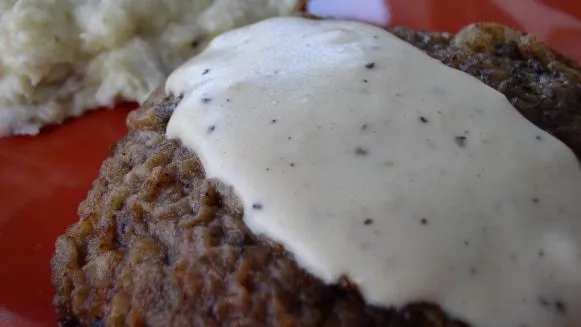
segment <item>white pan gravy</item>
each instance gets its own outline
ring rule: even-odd
[[[167,81],[166,92],[184,96],[170,120],[166,133],[198,153],[208,177],[223,180],[234,188],[244,204],[244,220],[257,235],[262,233],[284,245],[304,269],[330,284],[345,276],[357,285],[368,304],[399,307],[414,301],[428,301],[440,305],[448,312],[476,327],[581,327],[581,169],[572,151],[557,139],[539,129],[518,113],[503,95],[469,75],[446,66],[384,30],[360,23],[341,21],[314,21],[301,18],[274,18],[218,36],[205,51],[176,70]]]

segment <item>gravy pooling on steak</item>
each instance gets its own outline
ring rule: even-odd
[[[581,169],[571,149],[529,122],[517,112],[503,95],[466,74],[449,68],[384,30],[360,23],[336,21],[315,21],[298,18],[275,18],[225,34],[214,40],[207,49],[171,75],[166,85],[168,93],[185,95],[168,123],[167,137],[179,139],[197,153],[209,178],[217,178],[232,186],[243,202],[245,223],[257,234],[264,234],[285,246],[303,268],[330,284],[345,276],[357,286],[368,303],[387,307],[398,306],[420,300],[438,303],[449,312],[477,326],[567,326],[581,319],[581,203],[576,199],[581,192]]]

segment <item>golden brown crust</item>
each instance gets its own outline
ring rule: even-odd
[[[205,179],[202,167],[192,152],[164,137],[165,126],[179,99],[166,97],[160,89],[139,109],[128,116],[129,134],[115,146],[112,157],[106,160],[86,199],[79,207],[80,221],[72,226],[57,241],[55,254],[51,263],[53,272],[52,278],[56,293],[54,303],[60,323],[65,326],[339,326],[454,327],[466,325],[450,318],[434,305],[416,303],[400,310],[383,309],[365,305],[357,291],[346,280],[336,285],[325,285],[299,268],[291,257],[280,246],[265,238],[253,235],[242,222],[240,205],[227,187]],[[477,24],[464,29],[455,36],[444,33],[413,32],[403,28],[392,28],[392,32],[446,64],[469,73],[502,92],[524,116],[564,141],[579,155],[581,151],[581,69],[574,62],[537,41],[532,37],[495,24]]]

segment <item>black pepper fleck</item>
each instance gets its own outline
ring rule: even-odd
[[[378,39],[378,36],[376,35],[373,36],[374,39]]]
[[[263,204],[255,203],[252,205],[252,209],[257,210],[262,210],[263,206],[261,205]]]
[[[474,276],[479,274],[477,273],[479,273],[477,268],[473,267],[470,267],[470,271],[469,269],[471,275],[473,275]]]
[[[202,73],[202,75],[205,75],[209,73],[210,71],[210,69],[205,69]]]
[[[356,147],[355,152],[356,155],[360,156],[364,156],[368,155],[369,152],[367,150],[360,147]]]
[[[231,99],[229,98],[226,99],[227,102],[231,102]]]
[[[269,171],[270,171],[270,168],[267,168],[264,170]]]
[[[364,225],[371,225],[373,222],[373,220],[368,218],[369,219],[365,219],[364,221]]]
[[[295,163],[290,163],[290,165],[289,163],[290,167],[295,167]]]
[[[560,301],[556,301],[555,304],[555,308],[556,308],[558,313],[563,314],[565,314],[566,310],[566,307],[564,303]]]
[[[363,80],[364,83],[368,83],[368,80],[366,79]]]
[[[423,116],[420,116],[419,119],[422,123],[428,123],[429,121],[428,119]]]
[[[207,132],[209,134],[211,134],[215,129],[215,125],[212,125],[208,127]]]
[[[469,241],[464,241],[464,245],[467,246],[471,245],[470,244]]]
[[[534,138],[537,140],[541,140],[542,139],[540,135],[538,135]]]
[[[365,65],[365,66],[367,69],[371,69],[375,68],[375,64],[374,62],[370,62]]]
[[[422,225],[427,225],[428,223],[428,221],[425,217],[420,220],[420,221]]]
[[[545,254],[544,250],[540,249],[538,253],[539,258],[540,257],[544,257],[545,255]]]
[[[199,45],[199,41],[198,40],[194,40],[193,42],[192,40],[191,46],[195,48],[196,47]]]
[[[288,140],[291,140],[292,139],[291,136],[288,136]]]
[[[456,136],[455,139],[456,144],[460,147],[462,147],[462,148],[466,146],[466,142],[467,138],[466,136]]]
[[[367,124],[363,124],[360,129],[362,131],[364,131],[368,129],[368,125]]]
[[[170,257],[168,253],[167,253],[162,256],[162,261],[165,265],[169,265],[170,263]]]
[[[532,201],[534,203],[539,203],[540,202],[538,198],[533,198]]]
[[[275,123],[278,121],[276,119],[272,119],[271,123]]]
[[[201,102],[206,104],[210,102],[211,102],[211,98],[205,97],[201,99]]]

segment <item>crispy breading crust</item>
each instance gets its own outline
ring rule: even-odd
[[[139,109],[128,116],[129,134],[114,147],[112,157],[105,160],[88,196],[79,209],[80,221],[69,228],[56,242],[56,251],[52,261],[52,279],[56,292],[54,303],[61,326],[371,326],[413,327],[457,327],[466,325],[449,317],[433,304],[416,303],[400,310],[376,308],[366,305],[355,288],[346,280],[336,285],[325,285],[299,268],[290,255],[280,246],[266,238],[253,235],[242,222],[240,204],[227,186],[205,179],[203,170],[194,153],[164,137],[165,127],[179,99],[166,97],[160,89]],[[467,27],[454,36],[444,33],[417,32],[393,27],[392,32],[446,64],[471,74],[503,93],[523,115],[570,146],[578,156],[581,152],[581,69],[573,61],[538,42],[532,37],[495,24],[480,24]]]

